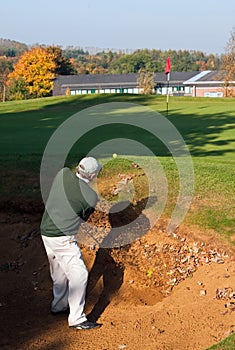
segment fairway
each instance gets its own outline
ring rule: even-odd
[[[162,96],[101,94],[66,97],[57,97],[1,103],[0,112],[1,224],[0,228],[1,246],[0,257],[3,297],[0,301],[5,314],[1,315],[7,330],[0,343],[6,350],[21,349],[63,349],[73,350],[82,344],[85,348],[114,349],[124,347],[132,349],[187,349],[204,350],[230,335],[224,342],[214,345],[213,349],[233,350],[234,340],[233,305],[235,293],[234,259],[235,239],[235,99],[170,97],[168,116],[166,112],[166,99]],[[97,284],[88,296],[87,310],[91,311],[93,306],[104,325],[93,342],[88,334],[68,333],[66,327],[67,318],[55,318],[48,313],[51,294],[48,266],[41,244],[39,226],[44,205],[42,199],[40,184],[40,169],[45,149],[52,135],[59,139],[49,166],[56,172],[61,153],[66,152],[65,165],[73,168],[81,157],[85,156],[92,150],[103,166],[96,185],[102,199],[90,223],[104,231],[113,229],[108,213],[115,200],[129,204],[127,211],[118,216],[118,224],[143,213],[144,220],[133,228],[135,240],[126,243],[119,249],[101,250],[101,261],[96,272]],[[169,233],[166,228],[181,192],[183,186],[182,207],[192,195],[187,213],[174,231]],[[86,246],[85,242],[82,246],[82,254],[90,272],[98,251],[91,245]],[[150,219],[159,210],[160,219],[151,227]],[[141,235],[143,221],[149,230],[146,235]],[[190,160],[182,170],[181,164],[188,154]],[[70,128],[64,128],[72,120],[77,122]],[[144,127],[138,126],[138,112]],[[160,201],[165,205],[159,209]]]
[[[163,97],[147,96],[135,96],[109,95],[57,98],[47,98],[30,101],[8,102],[0,105],[1,145],[0,154],[42,154],[46,144],[52,134],[61,123],[74,114],[89,107],[102,104],[114,102],[126,102],[143,105],[165,115],[165,100]],[[234,160],[235,140],[234,136],[235,116],[234,99],[220,99],[171,97],[169,111],[169,119],[176,127],[182,135],[191,152],[192,156],[220,156],[225,160]],[[122,134],[126,129],[117,130]],[[128,110],[127,115],[132,112]]]

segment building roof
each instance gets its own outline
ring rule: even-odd
[[[217,82],[222,80],[221,73],[223,72],[213,71],[208,71],[208,74],[199,79],[200,82],[206,81],[207,82],[213,81]]]
[[[198,84],[204,85],[202,84],[213,85],[218,84],[223,82],[223,75],[224,75],[222,71],[211,71],[207,70],[209,71],[203,71],[199,73],[190,79],[184,82],[184,84],[189,85],[200,85]]]
[[[171,72],[170,75],[170,82],[173,84],[182,83],[187,80],[191,79],[193,77],[199,73],[196,71],[192,71],[190,72]],[[165,83],[167,79],[166,74],[164,73],[156,73],[156,76],[155,81],[158,83]]]
[[[113,83],[117,84],[118,83],[131,83],[136,82],[137,78],[137,74],[133,73],[128,73],[130,74],[90,74],[68,75],[62,75],[57,77],[56,80],[61,84],[67,84],[71,85],[76,84],[82,85],[93,84],[91,85],[103,83],[104,84]]]
[[[208,71],[203,71],[193,76],[184,83],[193,83],[203,78],[203,77],[208,75],[211,71],[207,70]]]
[[[138,73],[129,73],[127,74],[90,74],[68,75],[60,75],[55,79],[58,84],[62,86],[84,86],[97,86],[104,85],[109,86],[121,84],[122,85],[132,85],[137,83]],[[170,75],[171,84],[183,83],[184,81],[189,79],[196,75],[199,72],[172,72]],[[156,73],[155,80],[156,84],[163,84],[167,82],[167,77],[165,73]]]

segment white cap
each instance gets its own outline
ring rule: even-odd
[[[78,166],[78,170],[82,172],[80,173],[84,173],[84,174],[89,176],[93,174],[98,173],[101,169],[102,168],[101,164],[99,164],[95,158],[91,157],[85,157],[79,162]]]

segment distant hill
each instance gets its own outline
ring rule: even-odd
[[[17,57],[22,55],[22,53],[28,50],[28,46],[24,43],[23,43],[16,41],[13,40],[0,38],[0,56],[13,57]]]
[[[152,72],[164,72],[167,56],[171,57],[171,70],[177,72],[203,71],[208,70],[220,70],[221,57],[213,54],[207,54],[203,52],[194,50],[171,50],[163,51],[159,49],[139,49],[132,52],[128,51],[124,52],[108,51],[104,49],[98,53],[97,48],[85,48],[85,50],[81,47],[68,46],[62,49],[62,53],[65,58],[71,61],[73,67],[73,71],[77,74],[117,74],[138,73],[141,68]],[[33,47],[40,46],[45,48],[51,45],[38,44],[30,45],[13,40],[0,38],[0,56],[1,60],[10,61],[11,66],[16,63],[23,53],[32,49]]]

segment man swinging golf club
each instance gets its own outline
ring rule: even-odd
[[[75,236],[81,223],[87,220],[90,215],[94,210],[98,199],[96,192],[89,186],[89,182],[93,180],[98,174],[101,169],[101,166],[94,157],[87,157],[82,159],[76,169],[76,174],[68,168],[64,168],[58,172],[53,182],[45,208],[41,223],[41,234],[50,265],[50,272],[53,283],[53,300],[51,306],[51,312],[55,315],[61,313],[69,312],[68,323],[70,328],[90,330],[102,326],[97,323],[89,322],[84,313],[85,298],[88,276],[88,272]]]

